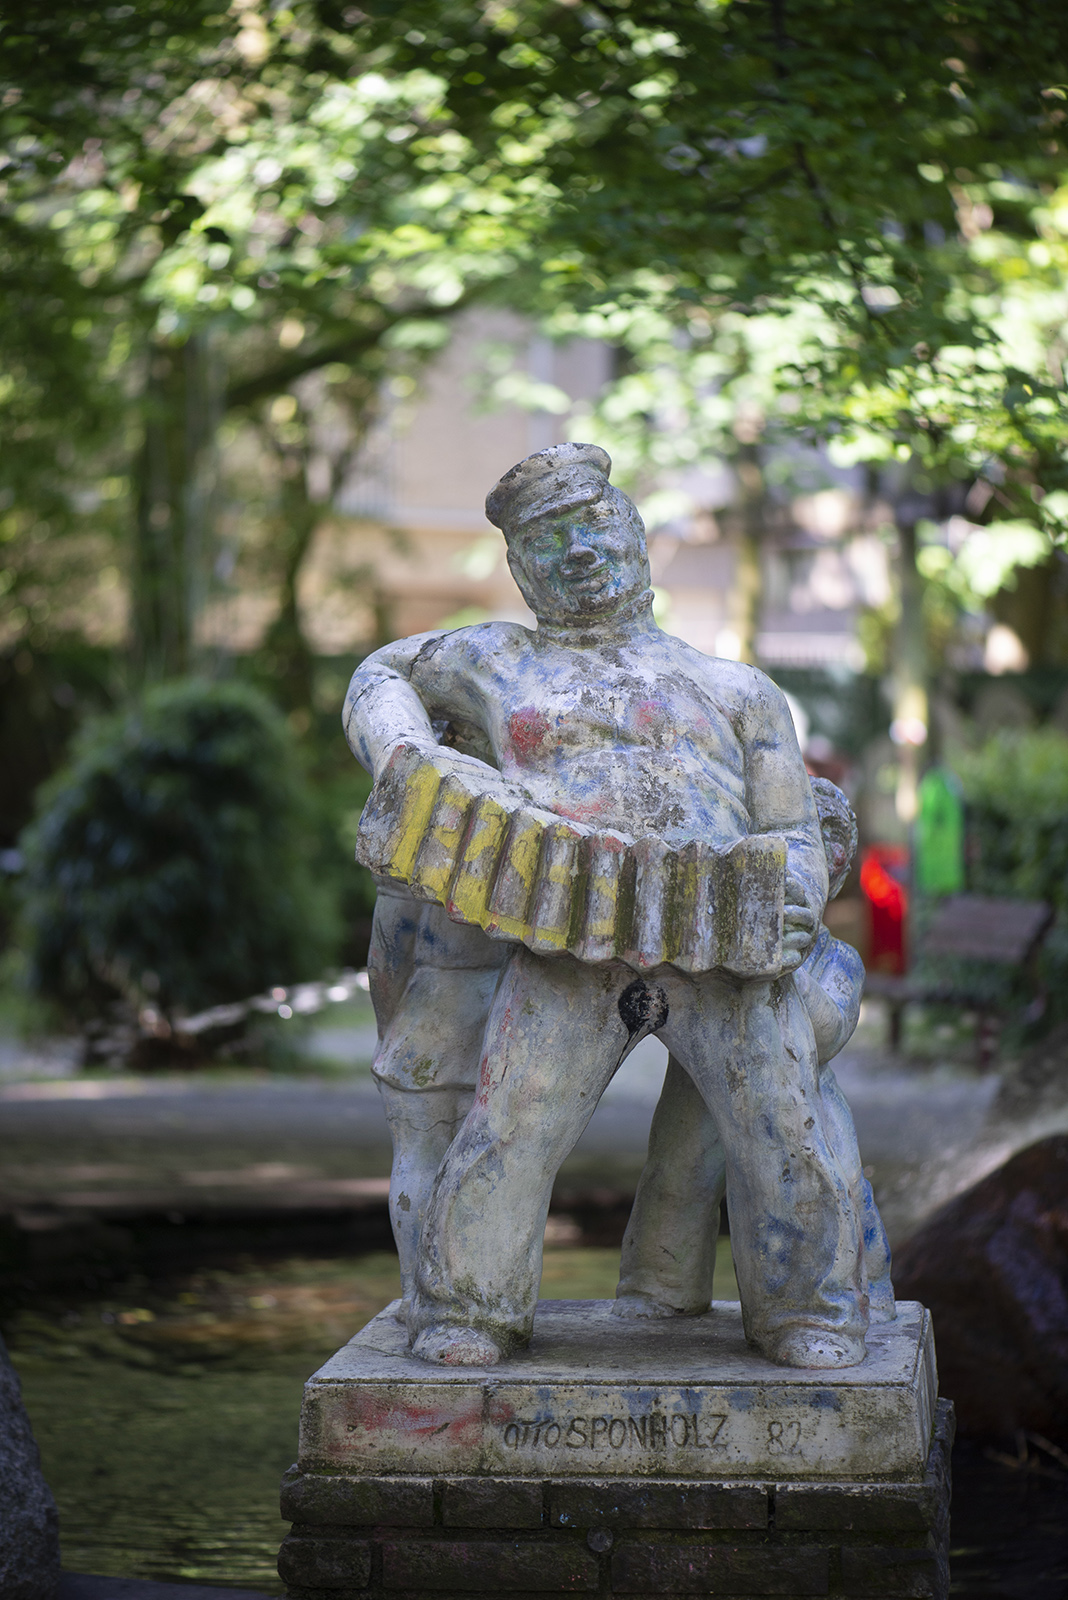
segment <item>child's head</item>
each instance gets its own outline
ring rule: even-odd
[[[858,830],[855,816],[846,795],[828,779],[814,776],[810,781],[814,793],[827,862],[829,881],[828,899],[833,899],[842,887],[849,872],[858,844]]]

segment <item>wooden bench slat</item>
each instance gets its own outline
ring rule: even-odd
[[[930,923],[923,942],[926,953],[992,961],[1008,965],[1022,965],[1052,918],[1052,908],[1046,903],[966,895],[950,898],[941,905]]]

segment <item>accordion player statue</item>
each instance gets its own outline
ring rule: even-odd
[[[634,504],[609,481],[611,461],[599,446],[564,443],[521,461],[489,493],[486,515],[505,533],[510,566],[538,627],[493,622],[406,639],[369,655],[353,676],[344,712],[349,746],[375,779],[356,852],[380,883],[370,969],[381,1040],[375,1067],[396,1141],[391,1206],[401,1257],[404,1316],[413,1356],[449,1367],[491,1367],[527,1345],[533,1328],[544,1228],[553,1181],[622,1060],[640,1038],[655,1032],[672,1053],[661,1126],[686,1124],[693,1188],[705,1210],[689,1219],[714,1237],[719,1195],[726,1188],[745,1336],[753,1351],[784,1368],[849,1368],[864,1360],[869,1319],[894,1316],[884,1235],[860,1168],[849,1110],[826,1070],[819,1008],[832,1004],[834,1052],[855,1023],[862,973],[858,963],[828,987],[801,969],[824,947],[829,850],[783,694],[753,666],[707,657],[662,631],[654,620],[644,528]],[[628,1237],[618,1311],[633,1317],[707,1308],[710,1280],[658,1293],[646,1263],[671,1207],[656,1203],[653,1171]]]
[[[414,1594],[468,1600],[473,1593],[724,1594],[947,1596],[951,1405],[938,1399],[931,1317],[920,1304],[894,1304],[887,1239],[862,1167],[852,1115],[829,1065],[857,1023],[864,974],[859,956],[824,925],[824,905],[847,875],[858,837],[846,796],[806,771],[783,694],[754,667],[701,655],[655,623],[643,524],[598,446],[565,443],[530,456],[503,477],[486,500],[537,628],[499,622],[425,634],[375,651],[354,673],[344,711],[348,744],[374,778],[356,850],[379,884],[368,969],[379,1037],[373,1066],[395,1146],[389,1198],[403,1291],[304,1385],[298,1461],[283,1479],[282,1515],[293,1524],[278,1558],[291,1600],[384,1600]],[[552,1182],[627,1052],[652,1033],[670,1053],[612,1300],[537,1300]],[[712,1298],[721,1202],[726,1196],[740,1301]]]

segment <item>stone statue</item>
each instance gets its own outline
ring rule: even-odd
[[[707,658],[661,631],[653,620],[644,530],[634,505],[609,482],[610,459],[595,445],[560,445],[521,461],[489,494],[486,513],[506,533],[511,569],[539,624],[536,631],[502,622],[421,636],[377,651],[354,674],[345,709],[349,743],[376,780],[361,826],[358,855],[375,873],[435,910],[395,896],[376,935],[376,1001],[384,1039],[376,1065],[395,1132],[407,1118],[410,1161],[402,1157],[392,1202],[396,1219],[424,1211],[419,1243],[404,1237],[408,1326],[416,1356],[451,1365],[491,1366],[531,1337],[542,1240],[553,1179],[627,1051],[649,1031],[660,1035],[708,1111],[698,1163],[720,1148],[744,1323],[749,1342],[770,1360],[797,1367],[847,1367],[864,1359],[868,1312],[857,1166],[843,1149],[835,1095],[821,1069],[809,1004],[795,975],[816,940],[829,883],[819,819],[784,698],[751,666]],[[483,1037],[475,1102],[457,1130],[478,1034]],[[429,1196],[408,1190],[439,1147],[445,1151]],[[440,1102],[439,1132],[417,1108],[421,1092]],[[704,1226],[716,1186],[704,1185]],[[446,961],[424,959],[444,939]]]

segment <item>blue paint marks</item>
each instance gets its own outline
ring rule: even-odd
[[[816,1390],[809,1399],[809,1405],[815,1409],[824,1409],[838,1412],[841,1408],[841,1398],[836,1392],[829,1390]]]
[[[784,1288],[803,1257],[805,1234],[800,1226],[780,1217],[769,1217],[756,1228],[757,1249],[764,1266],[764,1280],[766,1292],[773,1294]]]

